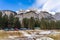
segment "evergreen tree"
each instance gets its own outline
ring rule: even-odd
[[[41,22],[40,27],[41,25],[41,29],[46,29],[45,22],[44,18],[42,18],[40,24]]]
[[[23,21],[23,26],[26,28],[28,28],[29,19],[25,18],[21,21]]]
[[[11,13],[9,17],[9,22],[8,20],[9,26],[7,27],[12,28],[14,27],[14,15]]]
[[[50,26],[49,24],[49,20],[42,18],[40,23],[41,29],[50,29],[49,25]]]
[[[17,16],[14,20],[14,28],[16,28],[20,29],[21,28],[21,24],[18,17]]]
[[[56,21],[51,20],[50,23],[50,27],[51,29],[55,29],[55,25],[56,27],[55,22]]]
[[[8,16],[5,14],[3,17],[3,28],[8,28]]]
[[[31,29],[34,29],[35,25],[35,20],[32,16],[29,21],[29,25],[27,26]]]
[[[55,25],[56,26],[55,29],[60,29],[60,19],[58,22],[57,20]]]
[[[36,19],[35,22],[35,27],[40,27],[40,23],[39,19]]]
[[[0,28],[1,30],[3,25],[1,24],[3,24],[2,21],[2,12],[0,12]]]

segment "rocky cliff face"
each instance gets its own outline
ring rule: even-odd
[[[37,19],[45,18],[50,20],[51,19],[55,19],[51,16],[53,15],[49,13],[50,12],[45,11],[33,10],[28,10],[30,11],[26,11],[22,12],[24,11],[19,11],[17,16],[16,17],[19,15],[21,16],[22,13],[22,17],[20,17],[20,19],[25,18],[32,18],[30,17],[39,18]]]
[[[13,11],[9,10],[2,10],[0,11],[4,14],[3,15],[7,14],[8,16],[12,13],[14,15],[16,16],[14,17],[19,17],[20,21],[21,20],[24,18],[28,18],[32,17],[37,18],[39,19],[44,18],[51,20],[54,20],[52,19],[56,20],[55,19],[57,20],[60,20],[60,14],[58,13],[57,13],[54,15],[53,15],[46,11],[36,10],[23,10],[25,11],[21,10],[20,12],[20,9],[17,13]]]
[[[40,11],[39,15],[39,19],[43,18],[50,19],[48,20],[53,19],[52,15],[48,12],[44,11]]]
[[[17,13],[13,11],[9,10],[1,10],[2,14],[2,15],[6,15],[5,14],[9,16],[12,12],[13,15],[17,15]]]
[[[60,12],[58,12],[54,15],[53,16],[55,20],[60,20]]]

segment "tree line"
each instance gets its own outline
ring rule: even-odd
[[[20,22],[18,17],[16,17],[11,13],[8,17],[6,14],[2,16],[2,12],[0,12],[0,29],[4,29],[8,28],[8,29],[12,28],[16,29],[14,28],[20,29],[21,28],[34,29],[38,28],[41,29],[49,29],[47,30],[54,29],[60,29],[60,20],[56,21],[52,20],[49,20],[45,18],[40,19],[42,20],[36,19],[33,17],[32,17],[28,19],[29,18],[24,18],[22,21],[22,23]]]
[[[2,12],[0,12],[0,29],[4,29],[9,28],[7,29],[14,28],[18,28],[18,30],[21,26],[19,19],[20,18],[14,17],[15,16],[11,13],[9,16],[7,15],[6,14],[2,16]]]
[[[24,25],[23,23],[24,27],[28,28],[27,27],[31,29],[39,28],[38,29],[40,28],[41,29],[51,30],[52,29],[60,29],[60,20],[56,21],[52,20],[50,20],[43,18],[41,20],[37,19],[34,19],[32,16],[30,19],[24,18],[23,21]]]

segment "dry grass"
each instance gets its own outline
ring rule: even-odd
[[[23,34],[18,31],[3,31],[1,32],[0,30],[0,38],[8,38],[10,36],[16,36],[21,37]]]
[[[22,37],[24,35],[19,31],[6,31],[0,30],[0,39],[3,38],[8,38],[10,36],[15,36]],[[51,35],[47,35],[55,40],[60,40],[60,34],[49,34]],[[39,32],[39,29],[38,31],[32,30],[27,30],[24,32],[28,32],[26,33],[30,34],[34,32]],[[57,32],[60,32],[60,30],[57,30]],[[40,31],[41,31],[41,30],[40,29]]]
[[[53,38],[55,40],[60,40],[60,34],[52,34],[54,35],[49,35],[49,37]]]

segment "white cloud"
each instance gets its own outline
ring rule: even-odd
[[[57,12],[60,7],[57,6],[60,6],[60,0],[48,0],[44,5],[42,9],[45,10],[49,11],[53,10],[53,12],[55,8],[55,12],[56,10]]]
[[[28,8],[38,8],[46,2],[47,0],[42,1],[44,0],[35,0],[34,4],[30,7]]]
[[[41,9],[46,11],[55,11],[55,12],[59,12],[60,11],[60,0],[36,0],[35,3],[32,5],[31,8],[40,8],[42,6],[42,8]],[[43,5],[43,6],[42,6]]]

